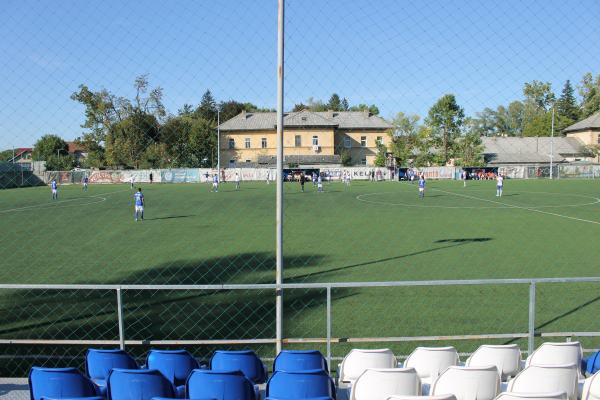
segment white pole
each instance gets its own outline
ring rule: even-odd
[[[284,12],[285,0],[278,0],[278,38],[277,42],[278,48],[277,89],[277,164],[276,177],[277,181],[276,190],[276,284],[283,284],[283,181],[283,138],[284,128],[283,124],[284,114],[284,100],[283,96],[284,90]],[[282,341],[283,297],[282,289],[276,289],[276,350],[278,354],[282,348]]]
[[[553,105],[552,112],[551,133],[551,137],[550,148],[551,152],[550,153],[550,179],[553,179],[553,147],[554,129],[555,109]]]
[[[218,108],[217,110],[217,134],[218,138],[217,143],[217,175],[219,178],[219,182],[220,180],[220,112]]]

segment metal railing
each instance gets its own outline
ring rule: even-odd
[[[328,362],[332,359],[331,345],[337,343],[383,343],[425,341],[451,341],[497,339],[527,339],[529,354],[533,351],[536,337],[600,337],[600,332],[536,332],[536,285],[555,283],[600,283],[600,277],[582,277],[575,278],[490,279],[370,282],[309,283],[269,284],[175,285],[94,285],[62,284],[56,285],[0,284],[0,290],[91,290],[115,291],[115,316],[118,322],[118,340],[24,339],[0,339],[0,345],[85,345],[90,346],[109,345],[122,347],[141,345],[181,346],[186,345],[238,345],[277,344],[277,337],[242,339],[218,339],[170,340],[144,340],[128,339],[126,335],[125,314],[122,292],[126,290],[147,291],[178,291],[182,290],[205,291],[266,290],[282,291],[285,298],[285,291],[291,289],[320,289],[326,292],[326,319],[325,336],[313,338],[283,338],[283,344],[315,343],[326,344]],[[356,337],[334,337],[332,333],[332,289],[364,288],[459,286],[471,286],[473,285],[529,285],[528,322],[528,332],[466,334],[426,336]],[[278,312],[275,318],[284,318]]]

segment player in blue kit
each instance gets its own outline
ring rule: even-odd
[[[53,200],[57,200],[58,198],[57,183],[55,179],[52,179],[50,187],[51,185],[52,198]]]
[[[134,194],[135,214],[134,214],[136,223],[138,220],[138,216],[143,222],[144,216],[144,197],[142,193],[142,189],[138,187],[138,191]]]
[[[426,184],[424,175],[421,175],[418,182],[419,198],[423,199],[424,198],[425,186]]]

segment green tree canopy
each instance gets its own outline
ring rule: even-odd
[[[454,94],[447,94],[438,100],[430,109],[425,123],[431,128],[433,137],[437,145],[441,146],[443,163],[447,164],[452,155],[452,150],[455,138],[459,136],[462,128],[464,117],[464,110],[457,103]]]
[[[569,80],[567,80],[564,85],[562,91],[560,98],[556,101],[556,110],[558,114],[569,119],[573,122],[576,122],[580,117],[580,110],[577,104],[574,93],[574,89]]]

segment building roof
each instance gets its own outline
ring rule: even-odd
[[[68,148],[68,153],[73,154],[76,152],[84,152],[86,151],[84,147],[80,144],[76,142],[67,142]]]
[[[393,126],[379,116],[370,114],[366,111],[350,112],[336,112],[332,111],[320,112],[315,112],[304,110],[296,112],[289,112],[284,114],[284,126],[306,128],[327,127],[345,129],[371,129],[382,130],[389,129]],[[276,129],[277,115],[275,112],[247,112],[243,112],[220,125],[220,129],[224,131],[272,130]]]
[[[600,130],[600,111],[599,113],[594,114],[589,117],[574,124],[564,129],[563,132],[567,133],[568,132],[580,131],[591,130]]]
[[[567,156],[587,156],[588,152],[582,142],[578,138],[553,137],[553,146],[551,137],[483,137],[482,142],[484,149],[483,153],[490,164],[515,163],[546,163],[550,162],[551,146],[553,147],[553,162],[563,162]]]

